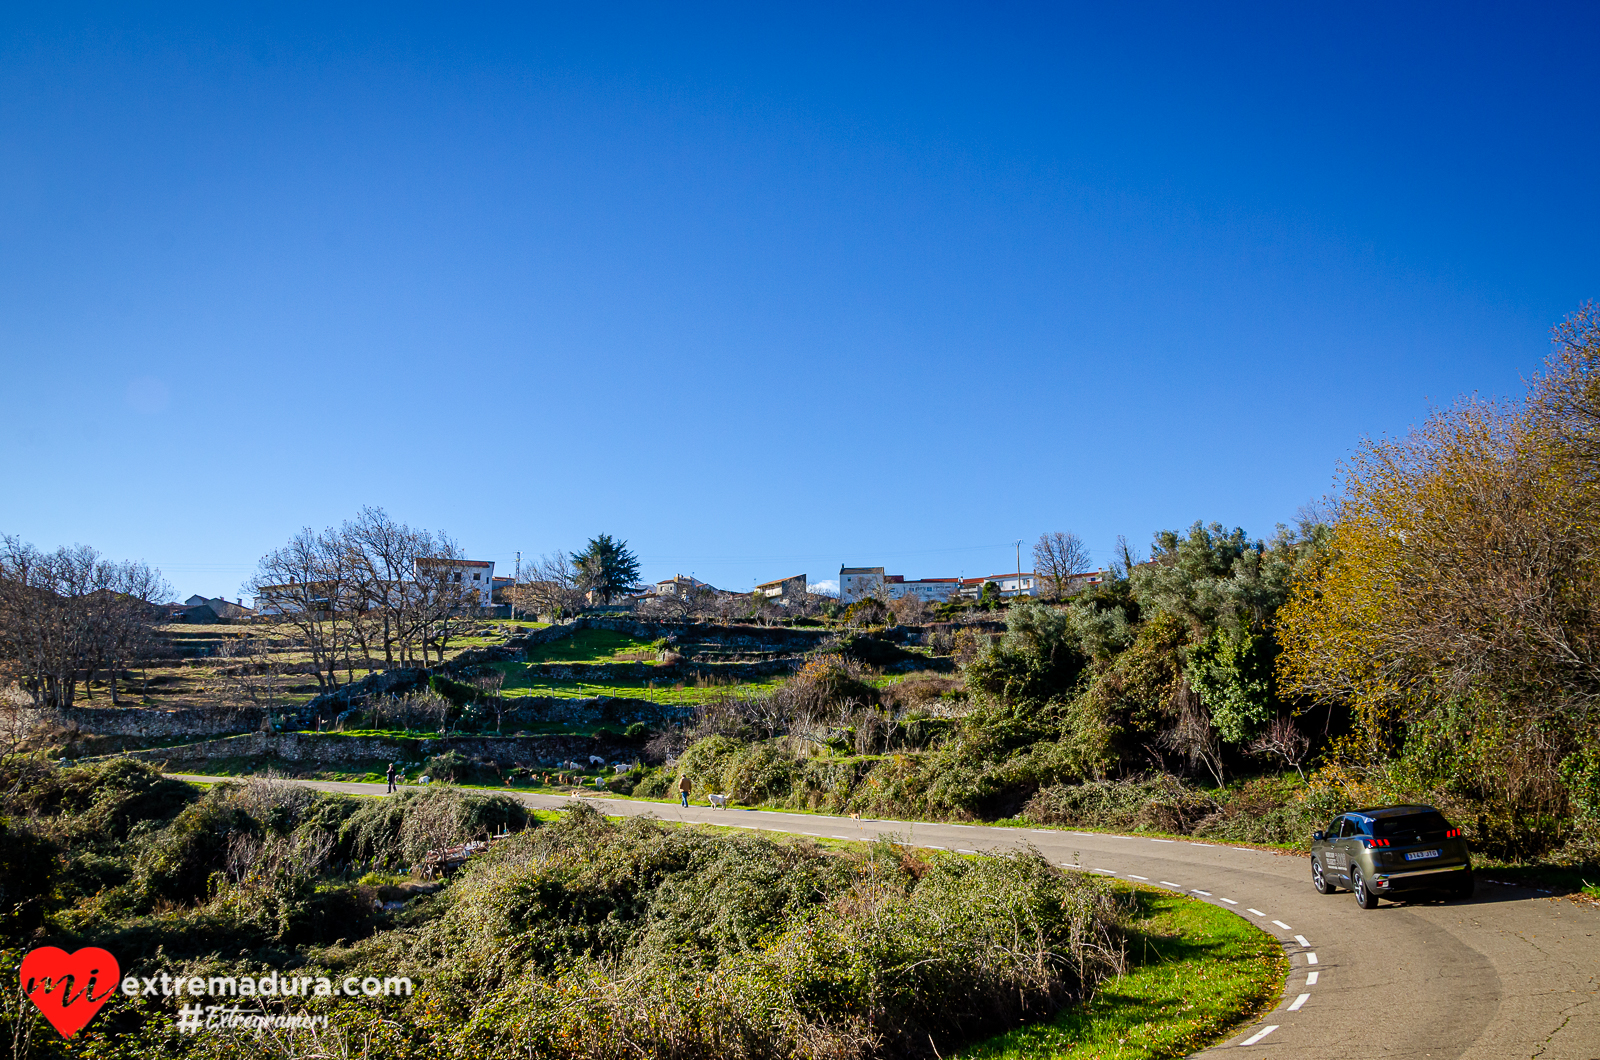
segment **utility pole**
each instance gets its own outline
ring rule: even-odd
[[[1016,596],[1022,595],[1022,584],[1020,554],[1020,547],[1022,543],[1022,539],[1018,539],[1016,543],[1017,567]]]
[[[516,563],[514,577],[514,583],[511,601],[511,617],[514,622],[517,618],[517,608],[516,603],[518,592],[520,585],[520,549],[516,553]]]

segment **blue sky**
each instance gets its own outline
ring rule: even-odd
[[[493,7],[10,8],[0,18],[0,474],[0,529],[46,547],[77,542],[160,565],[179,592],[234,595],[258,557],[302,527],[334,524],[373,503],[502,564],[608,532],[629,540],[652,579],[683,571],[732,589],[805,570],[815,582],[860,563],[920,578],[1010,570],[1015,539],[1073,529],[1108,561],[1113,544],[1203,518],[1264,534],[1333,484],[1337,463],[1362,436],[1397,432],[1459,394],[1515,395],[1548,351],[1548,327],[1600,291],[1596,6],[1238,6],[808,5]]]

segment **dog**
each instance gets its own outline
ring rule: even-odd
[[[861,818],[859,812],[854,812],[849,814],[849,817],[854,820],[859,821]]]
[[[726,809],[728,797],[724,794],[716,793],[710,793],[708,796],[711,806],[716,809]]]

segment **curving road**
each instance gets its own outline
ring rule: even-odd
[[[1349,893],[1321,897],[1310,885],[1308,861],[1302,857],[1214,844],[1068,831],[876,820],[706,807],[587,797],[583,800],[612,816],[652,814],[664,820],[714,824],[854,841],[890,835],[918,846],[972,854],[1031,845],[1058,864],[1183,892],[1242,915],[1281,940],[1292,965],[1282,998],[1273,1011],[1199,1057],[1247,1050],[1246,1055],[1354,1060],[1383,1057],[1489,1060],[1600,1060],[1600,910],[1542,896],[1536,891],[1481,882],[1475,899],[1463,902],[1421,901],[1362,911]],[[296,781],[316,789],[364,795],[383,794],[382,784]],[[507,791],[531,808],[569,807],[570,797]],[[211,783],[229,778],[173,774],[178,779]]]

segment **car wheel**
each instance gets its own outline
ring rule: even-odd
[[[1375,909],[1379,903],[1378,897],[1369,891],[1361,874],[1358,869],[1352,869],[1353,890],[1358,904],[1362,909]]]
[[[1328,895],[1333,893],[1338,889],[1326,879],[1322,866],[1319,860],[1315,856],[1312,860],[1312,878],[1313,886],[1319,894]]]
[[[1468,899],[1473,896],[1475,889],[1475,881],[1472,873],[1469,869],[1451,886],[1448,892],[1450,897],[1456,899]]]

